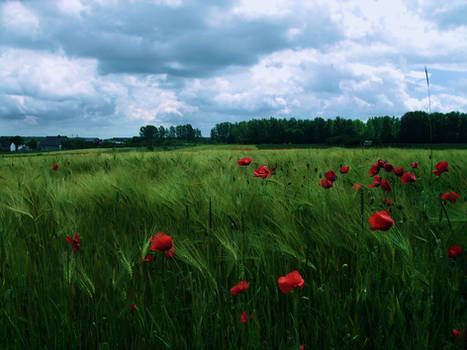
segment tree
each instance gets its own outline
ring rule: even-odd
[[[185,140],[192,141],[195,139],[195,132],[191,124],[186,124],[185,126],[184,124],[185,132]]]
[[[466,142],[467,136],[467,114],[457,112],[428,114],[422,111],[407,112],[401,119],[391,116],[372,117],[365,123],[359,120],[354,120],[337,117],[333,119],[325,119],[318,117],[313,120],[281,119],[272,118],[266,119],[253,119],[236,123],[223,122],[215,125],[211,132],[211,139],[227,143],[294,143],[298,144],[311,143],[325,143],[348,145],[359,145],[365,139],[373,140],[377,143],[393,143],[397,142],[410,143],[430,143],[430,122],[433,136],[433,142]]]
[[[31,139],[27,144],[28,147],[32,150],[34,150],[38,148],[38,141],[34,139]]]
[[[20,145],[24,144],[24,141],[22,137],[20,136],[14,136],[9,139],[9,141],[14,143],[17,149]]]
[[[174,126],[173,125],[169,127],[168,137],[171,139],[175,139],[176,137],[176,130]]]
[[[158,138],[159,134],[159,132],[157,128],[155,126],[151,125],[147,125],[140,128],[140,137],[147,139],[154,139]]]
[[[400,137],[399,141],[405,143],[426,143],[430,142],[429,131],[429,116],[426,112],[420,111],[406,112],[401,118],[400,131]]]
[[[166,138],[168,134],[168,130],[164,128],[165,127],[161,125],[159,128],[159,137],[160,139],[164,139]]]

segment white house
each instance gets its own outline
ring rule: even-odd
[[[12,142],[10,145],[10,152],[15,152],[16,150],[16,145]]]
[[[17,148],[18,151],[30,151],[30,149],[27,145],[23,144],[24,145],[19,145]]]

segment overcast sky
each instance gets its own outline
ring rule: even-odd
[[[428,110],[424,65],[429,69],[433,111],[467,111],[467,0],[367,0],[363,1],[327,0],[300,1],[252,0],[236,1],[204,0],[196,1],[174,0],[121,1],[113,0],[88,1],[82,0],[0,2],[0,135],[69,135],[106,137],[138,135],[140,127],[147,124],[168,126],[189,122],[206,136],[217,122],[267,117],[328,118],[339,116],[365,120],[374,115],[400,115],[410,110]]]

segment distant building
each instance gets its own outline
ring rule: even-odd
[[[373,142],[372,140],[365,140],[363,144],[363,146],[367,147],[372,146]]]
[[[69,139],[65,136],[61,136],[59,135],[57,136],[48,136],[44,139],[40,141],[40,150],[46,151],[61,150],[63,147],[63,143],[67,141]]]
[[[107,139],[103,141],[108,142],[117,145],[126,144],[124,143],[131,140],[131,138],[110,138],[112,139]]]
[[[10,145],[10,152],[15,152],[16,150],[16,145],[12,142]]]
[[[28,146],[23,144],[24,145],[19,145],[17,149],[19,151],[30,151],[30,148]]]
[[[83,141],[88,142],[90,142],[98,144],[100,140],[99,138],[83,138]]]

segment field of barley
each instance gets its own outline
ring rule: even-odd
[[[280,349],[464,349],[467,342],[467,150],[435,150],[430,161],[430,150],[381,149],[319,149],[259,150],[249,146],[221,147],[159,152],[107,152],[95,151],[22,157],[0,156],[0,349]],[[236,162],[246,156],[253,160],[248,164]],[[405,170],[396,172],[389,165]]]

